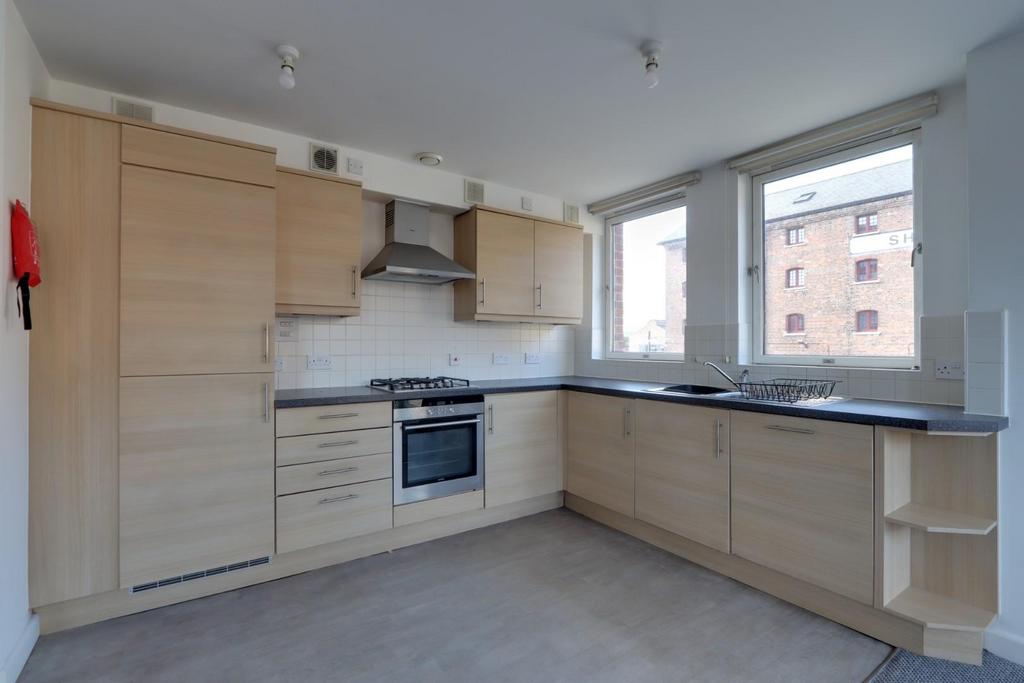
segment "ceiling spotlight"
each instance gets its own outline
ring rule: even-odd
[[[641,45],[640,50],[644,59],[645,69],[644,78],[648,88],[654,88],[660,83],[660,67],[659,63],[661,48],[661,42],[653,40],[647,40]]]
[[[277,53],[282,61],[278,81],[281,87],[287,90],[293,89],[296,83],[294,75],[295,67],[295,62],[299,59],[300,54],[297,48],[289,45],[282,45],[277,48]]]
[[[434,167],[438,166],[443,162],[443,158],[440,154],[432,153],[418,153],[415,158],[423,165]]]

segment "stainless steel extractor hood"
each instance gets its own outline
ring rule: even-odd
[[[362,272],[362,277],[366,279],[428,284],[441,284],[460,279],[471,279],[475,277],[474,273],[433,249],[429,247],[429,207],[396,200],[386,204],[385,237],[385,246],[377,256],[372,259]]]

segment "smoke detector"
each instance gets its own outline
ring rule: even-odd
[[[443,162],[443,158],[440,154],[423,152],[425,153],[418,153],[415,158],[423,165],[433,167],[439,166]]]
[[[648,88],[654,88],[660,83],[660,64],[661,42],[654,40],[646,40],[640,47],[641,54],[644,59],[644,78]]]
[[[279,45],[276,52],[282,61],[280,68],[278,81],[281,87],[287,90],[293,89],[296,83],[294,75],[295,69],[295,62],[301,57],[298,49],[289,45]]]

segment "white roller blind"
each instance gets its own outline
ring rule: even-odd
[[[938,95],[934,92],[893,103],[787,139],[731,159],[728,163],[730,168],[755,175],[793,164],[811,158],[918,128],[923,120],[936,114],[938,106]]]
[[[668,201],[684,197],[686,187],[696,184],[700,181],[701,175],[699,171],[693,171],[661,180],[587,205],[587,210],[593,215],[604,215],[615,214],[664,201]]]

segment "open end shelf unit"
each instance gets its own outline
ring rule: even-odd
[[[924,654],[980,664],[982,635],[998,612],[997,501],[997,434],[969,436],[939,435],[895,429],[876,429],[876,468],[878,499],[876,606],[921,624],[924,628]]]

